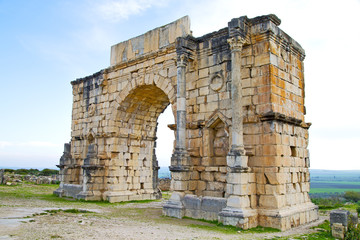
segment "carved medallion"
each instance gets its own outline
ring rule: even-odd
[[[210,83],[210,88],[215,91],[219,91],[222,87],[224,83],[224,82],[223,78],[221,74],[214,74],[216,75],[212,76]]]
[[[95,115],[96,107],[96,105],[95,104],[91,104],[88,109],[88,113],[90,117]]]

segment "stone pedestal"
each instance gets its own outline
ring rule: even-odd
[[[340,239],[344,239],[345,236],[347,231],[348,231],[348,227],[352,225],[352,226],[357,227],[358,223],[358,218],[357,213],[350,213],[349,211],[345,210],[332,210],[330,213],[330,220],[332,236],[335,238]]]
[[[71,146],[69,143],[65,143],[64,146],[64,150],[63,154],[60,159],[60,164],[56,166],[59,167],[60,171],[59,170],[60,180],[60,184],[59,188],[54,191],[53,193],[58,196],[60,197],[64,196],[64,184],[65,172],[68,167],[69,166],[70,166],[72,161],[71,150]]]
[[[185,195],[185,193],[181,192],[173,192],[170,199],[167,201],[163,207],[163,215],[171,217],[182,218],[185,216],[185,210],[183,202]]]
[[[285,207],[278,209],[266,209],[258,208],[258,224],[265,227],[270,227],[279,229],[283,231],[307,223],[314,221],[318,219],[318,206],[317,206],[310,202],[306,203],[300,204],[290,207]]]
[[[101,191],[103,182],[101,181],[95,181],[95,178],[104,178],[102,173],[104,166],[99,165],[99,160],[97,157],[97,146],[91,143],[88,147],[88,151],[87,156],[84,160],[84,165],[82,166],[83,172],[83,190],[75,197],[79,199],[90,200],[103,200]]]
[[[225,225],[230,225],[239,227],[243,229],[247,229],[255,227],[258,225],[257,216],[257,210],[249,209],[243,209],[239,207],[233,207],[229,206],[225,208],[219,213],[219,222],[221,222]]]

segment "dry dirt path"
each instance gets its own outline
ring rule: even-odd
[[[264,239],[279,236],[289,236],[313,232],[309,227],[319,225],[321,220],[312,224],[299,227],[286,232],[278,233],[267,233],[257,234],[249,233],[227,234],[211,230],[194,227],[194,225],[207,225],[205,223],[189,219],[177,219],[161,217],[161,202],[152,202],[144,204],[128,204],[115,208],[107,209],[103,207],[99,208],[86,208],[93,213],[83,213],[77,214],[60,211],[53,214],[44,211],[49,210],[60,209],[52,206],[39,208],[40,207],[2,207],[0,215],[0,239],[109,239]],[[70,205],[62,209],[69,209]]]
[[[31,197],[31,195],[26,195],[26,197],[14,197],[10,194],[4,193],[0,188],[0,239],[139,239],[143,240],[148,239],[270,239],[274,237],[280,237],[298,235],[314,232],[310,227],[318,225],[323,221],[325,217],[314,223],[295,228],[287,232],[265,233],[244,233],[233,231],[228,232],[220,231],[218,227],[210,223],[189,219],[177,219],[162,216],[162,205],[165,201],[159,201],[143,203],[113,204],[93,203],[74,201],[67,201],[55,199],[43,199],[40,197]],[[65,212],[66,209],[88,210],[84,213]],[[52,213],[45,210],[55,210]]]

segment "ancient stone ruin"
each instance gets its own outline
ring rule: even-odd
[[[188,16],[111,47],[111,62],[109,67],[89,76],[73,81],[73,101],[71,142],[65,145],[64,153],[60,160],[61,186],[54,192],[60,196],[68,196],[88,200],[106,200],[112,202],[160,198],[162,193],[158,190],[158,163],[155,155],[157,118],[170,103],[176,122],[171,127],[176,137],[170,168],[172,197],[163,207],[163,215],[180,218],[184,216],[219,221],[225,224],[248,228],[260,225],[284,230],[318,219],[317,208],[309,199],[310,178],[309,174],[308,131],[310,124],[305,122],[304,89],[304,72],[303,61],[306,54],[299,44],[279,28],[280,20],[274,14],[250,19],[245,16],[232,19],[225,28],[198,38],[192,36]]]

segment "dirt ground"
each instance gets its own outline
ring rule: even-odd
[[[310,233],[314,231],[310,226],[317,226],[326,218],[322,216],[319,221],[284,232],[266,233],[244,233],[240,231],[225,232],[214,224],[191,219],[177,219],[162,216],[162,206],[165,200],[149,202],[130,203],[126,204],[92,203],[64,200],[58,200],[50,195],[35,195],[38,197],[32,197],[28,194],[14,196],[0,188],[0,239],[139,239],[143,240],[148,239],[267,239],[288,236],[290,240],[292,236]],[[73,210],[63,211],[67,209],[87,210],[89,212],[74,213]]]

